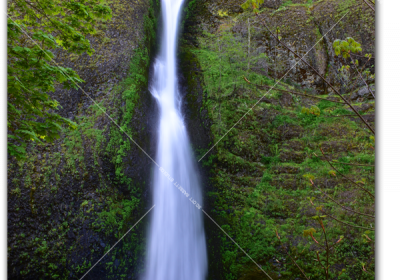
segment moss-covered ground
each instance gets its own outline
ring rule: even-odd
[[[315,90],[299,85],[291,79],[282,79],[271,92],[262,86],[274,86],[276,81],[262,69],[272,61],[262,53],[257,51],[257,43],[240,34],[236,26],[247,23],[248,14],[229,15],[221,14],[218,27],[213,33],[204,32],[199,38],[199,47],[191,49],[200,62],[204,83],[205,97],[202,108],[211,120],[212,145],[218,142],[215,147],[201,162],[213,172],[212,178],[214,190],[208,193],[209,199],[216,203],[210,214],[228,234],[274,279],[304,279],[300,267],[309,279],[374,279],[374,200],[365,190],[374,195],[375,149],[374,137],[348,107],[337,96],[324,94],[316,95]],[[265,279],[265,275],[224,233],[220,232],[224,279]],[[367,99],[359,99],[352,104],[374,126],[375,101]],[[299,6],[286,2],[281,9]],[[312,95],[307,97],[286,92],[282,90]],[[331,246],[327,260],[325,241]],[[350,99],[352,93],[349,88],[344,97]],[[197,151],[199,158],[208,150]],[[324,266],[329,266],[327,278]]]

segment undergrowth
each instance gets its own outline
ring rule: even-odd
[[[357,212],[374,214],[373,200],[339,174],[344,175],[374,194],[374,140],[357,120],[348,116],[352,113],[345,105],[325,100],[317,101],[273,90],[264,96],[265,101],[250,109],[266,93],[258,89],[263,85],[274,85],[273,80],[258,69],[257,65],[268,65],[268,58],[255,52],[248,55],[248,41],[231,31],[230,21],[226,20],[215,34],[205,33],[200,40],[200,48],[193,51],[201,63],[208,98],[202,103],[212,121],[211,131],[215,142],[224,136],[212,152],[201,161],[204,166],[212,169],[214,190],[207,194],[216,202],[212,215],[221,227],[273,278],[288,279],[304,277],[298,267],[302,268],[309,279],[374,279],[374,219],[359,216],[345,210],[326,197],[328,195],[336,201]],[[265,279],[264,275],[239,248],[221,233],[220,238],[225,279]],[[307,90],[297,87],[290,81],[279,84],[277,88],[301,92],[308,94]],[[351,226],[346,225],[331,218],[324,213],[328,214]],[[285,1],[284,6],[291,5],[290,1]],[[247,83],[242,77],[247,78],[252,84]],[[204,153],[197,150],[199,157]]]

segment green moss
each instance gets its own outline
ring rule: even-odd
[[[110,132],[110,139],[106,148],[107,153],[112,157],[112,161],[116,168],[117,181],[124,184],[132,184],[131,178],[126,177],[123,171],[125,166],[124,159],[134,144],[130,138],[134,137],[135,133],[132,129],[131,122],[136,109],[140,104],[140,93],[144,91],[147,87],[150,62],[150,49],[153,48],[155,41],[156,20],[153,7],[151,6],[148,11],[148,15],[144,15],[144,29],[146,34],[139,44],[139,48],[136,48],[130,66],[129,75],[122,83],[117,91],[122,91],[120,105],[124,102],[123,110],[119,127],[112,125]],[[115,118],[117,116],[111,116]]]
[[[232,32],[229,22],[234,22],[238,25],[247,23],[243,16],[234,16],[229,20],[221,20],[219,31],[212,34],[206,33],[200,40],[200,49],[193,51],[200,63],[204,80],[204,90],[207,97],[203,101],[203,106],[212,122],[211,129],[213,140],[210,146],[221,139],[217,146],[201,162],[213,170],[212,180],[214,188],[208,195],[214,203],[213,217],[224,230],[266,271],[273,276],[280,274],[282,279],[293,279],[301,275],[297,267],[291,263],[282,248],[276,234],[277,229],[282,242],[311,279],[320,279],[324,271],[314,263],[316,249],[311,240],[303,236],[304,231],[312,227],[316,229],[315,239],[323,240],[322,231],[315,219],[316,210],[307,197],[319,197],[315,204],[324,206],[332,215],[349,223],[369,227],[370,220],[350,216],[331,201],[324,199],[320,191],[310,184],[309,178],[328,193],[342,202],[343,196],[351,196],[361,202],[351,205],[362,212],[371,211],[370,200],[354,189],[349,190],[348,182],[336,174],[322,156],[320,147],[336,161],[335,165],[338,171],[352,178],[364,179],[364,186],[374,192],[373,166],[346,165],[346,163],[374,163],[373,143],[364,129],[354,119],[339,116],[350,114],[348,108],[340,104],[328,101],[315,102],[305,98],[293,96],[291,105],[282,106],[283,99],[289,97],[279,91],[272,91],[265,96],[269,104],[261,103],[255,107],[243,119],[242,117],[265,92],[261,92],[241,79],[245,75],[252,83],[273,85],[272,81],[247,66],[247,40]],[[346,239],[340,248],[331,257],[330,263],[346,267],[346,272],[341,274],[340,278],[369,279],[373,277],[366,274],[360,275],[359,262],[365,262],[373,269],[373,247],[364,243],[361,230],[346,227],[332,220],[324,220],[330,242],[336,242],[339,236],[344,234]],[[248,258],[222,233],[220,237],[224,279],[261,279],[265,277]],[[286,79],[277,87],[291,90],[294,86],[299,93],[305,90]],[[354,249],[357,255],[365,254],[363,258],[356,261],[347,255],[350,247]],[[318,29],[310,29],[317,41],[322,36]],[[287,2],[279,12],[285,13],[282,9],[295,6]],[[332,278],[341,272],[332,268]],[[226,136],[225,134],[234,124],[235,126]],[[200,157],[205,153],[198,151]],[[281,26],[282,32],[287,27]]]
[[[41,220],[47,221],[37,231],[21,234],[8,250],[22,252],[18,261],[23,264],[20,275],[38,275],[42,278],[68,279],[71,272],[78,277],[87,271],[93,264],[89,260],[98,258],[99,254],[106,253],[98,248],[85,249],[85,259],[79,259],[72,263],[70,255],[78,255],[83,249],[79,244],[81,226],[86,224],[90,232],[98,232],[102,239],[108,248],[129,229],[128,226],[138,219],[138,210],[144,207],[140,191],[143,187],[142,183],[132,182],[123,172],[123,163],[119,162],[131,147],[125,137],[111,123],[109,131],[104,125],[104,111],[114,111],[110,106],[112,100],[125,104],[120,116],[113,116],[129,135],[134,137],[130,122],[141,101],[140,92],[147,88],[147,78],[150,60],[150,48],[154,47],[156,20],[153,5],[150,5],[143,24],[145,36],[133,55],[129,76],[98,103],[102,110],[96,104],[86,108],[79,107],[75,120],[79,127],[74,131],[63,131],[63,138],[52,145],[48,144],[32,145],[26,162],[10,163],[8,167],[14,183],[18,187],[10,189],[10,194],[18,198],[15,210],[20,212],[21,205],[27,202],[34,217],[41,212]],[[121,260],[119,267],[109,266],[109,272],[124,280],[127,276],[126,271],[131,268],[143,253],[143,234],[131,233],[111,255]],[[56,195],[62,184],[81,184],[72,194],[76,202],[68,205],[37,205],[36,198]],[[108,155],[116,164],[117,181],[111,181],[104,175],[103,164]],[[72,232],[76,238],[71,246],[67,245],[68,232]],[[25,224],[15,224],[13,230],[19,233]],[[128,194],[122,194],[120,190],[121,184],[126,184]],[[53,219],[56,214],[66,221],[61,224]],[[99,184],[95,186],[89,184],[93,179]],[[32,253],[25,248],[36,248]],[[115,145],[109,148],[109,139]],[[129,256],[129,260],[124,260],[124,256]],[[155,1],[155,8],[159,4]],[[89,192],[85,187],[90,188]]]

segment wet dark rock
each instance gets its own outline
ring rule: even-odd
[[[127,184],[115,184],[116,174],[116,167],[111,161],[111,156],[105,152],[110,136],[110,129],[114,124],[106,117],[100,115],[90,128],[102,130],[105,140],[97,151],[91,138],[79,131],[77,139],[69,139],[71,144],[79,143],[81,150],[74,145],[70,151],[64,141],[65,134],[53,144],[30,147],[28,156],[31,160],[20,168],[15,162],[9,161],[14,167],[10,169],[8,188],[9,192],[19,186],[22,195],[9,195],[8,208],[8,224],[9,236],[8,243],[11,248],[8,257],[14,261],[8,263],[8,279],[49,279],[43,273],[49,273],[49,264],[56,264],[53,273],[61,277],[79,279],[82,272],[76,274],[76,267],[89,262],[93,263],[104,254],[104,248],[113,245],[117,240],[114,234],[119,233],[115,226],[106,226],[116,231],[111,234],[106,234],[104,225],[95,223],[103,220],[98,217],[100,212],[109,211],[106,201],[111,194],[120,202],[132,200]],[[92,45],[97,52],[92,56],[83,55],[76,60],[72,60],[60,50],[56,55],[59,63],[76,70],[85,82],[80,85],[88,94],[98,102],[102,100],[124,80],[129,72],[129,64],[139,41],[144,37],[142,22],[149,6],[123,0],[115,2],[118,7],[113,6],[114,12],[124,6],[123,13],[114,17],[113,22],[103,29],[104,37],[91,40]],[[133,148],[126,152],[124,160],[130,167],[126,175],[136,184],[140,205],[131,213],[132,217],[124,223],[130,227],[137,217],[149,202],[148,185],[153,163],[133,144]],[[153,130],[156,114],[156,103],[145,87],[137,91],[139,103],[131,121],[130,128],[138,132],[135,138],[150,155],[154,156]],[[58,113],[83,125],[94,115],[88,109],[93,103],[81,90],[64,90],[58,87],[55,93],[50,94],[64,107]],[[117,270],[110,274],[107,270],[104,262],[100,262],[86,278],[90,279],[120,279],[119,275],[122,271],[121,259],[118,255]],[[109,113],[115,111],[120,114],[121,110],[110,102],[103,104]],[[143,239],[145,219],[137,228],[138,241]],[[39,257],[37,252],[45,241],[50,250]],[[137,278],[135,264],[129,264],[128,273]],[[116,37],[107,46],[103,45],[102,40],[106,37]],[[24,277],[21,272],[29,265],[29,275]],[[28,262],[21,256],[25,251],[32,260]],[[117,92],[113,101],[121,100],[121,96]],[[132,247],[137,246],[132,240],[126,239]],[[105,60],[95,63],[96,59]],[[67,263],[61,262],[64,257]],[[119,121],[121,114],[115,119]],[[121,24],[127,27],[121,29]],[[23,239],[20,234],[26,234]],[[121,220],[121,215],[116,218]]]
[[[68,233],[68,238],[73,239],[75,238],[75,235],[71,229]]]
[[[370,88],[366,87],[368,86],[363,87],[357,91],[356,91],[351,95],[351,99],[354,100],[358,99],[359,98],[374,99],[375,93],[375,85],[372,85],[368,87]],[[371,93],[372,91],[372,95]]]

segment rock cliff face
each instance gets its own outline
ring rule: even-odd
[[[259,17],[239,7],[243,0],[187,0],[185,4],[179,49],[179,78],[186,121],[195,154],[199,160],[215,143],[222,139],[200,163],[199,169],[203,178],[205,210],[258,264],[252,262],[205,216],[209,261],[209,279],[266,279],[259,266],[275,279],[295,279],[300,276],[297,267],[290,264],[284,248],[288,248],[299,264],[311,279],[321,279],[321,271],[314,263],[316,247],[302,233],[311,226],[321,232],[318,223],[311,219],[317,213],[306,198],[314,196],[337,218],[366,227],[373,223],[327,204],[309,183],[310,178],[339,202],[367,214],[373,214],[373,204],[328,166],[319,149],[325,151],[327,159],[356,165],[338,164],[338,170],[374,192],[374,140],[363,125],[314,72],[291,55],[270,36],[261,23],[261,18],[285,43],[301,55],[348,99],[374,128],[375,101],[355,71],[342,71],[349,62],[334,56],[332,41],[350,36],[362,44],[362,55],[374,52],[374,15],[361,1],[351,0],[276,0],[264,1]],[[57,90],[53,95],[62,105],[61,114],[74,120],[79,125],[76,131],[67,131],[55,144],[31,145],[27,161],[18,163],[10,160],[8,164],[8,273],[10,279],[79,279],[151,207],[149,187],[153,168],[151,161],[129,138],[133,139],[152,157],[155,153],[156,104],[147,89],[151,62],[157,44],[155,33],[159,8],[158,0],[127,1],[108,0],[114,13],[113,22],[98,26],[101,32],[90,40],[96,51],[93,56],[68,57],[62,52],[58,53],[57,62],[76,70],[85,81],[81,87],[116,122],[117,126],[80,90]],[[374,269],[374,250],[359,237],[363,233],[328,220],[325,225],[333,242],[342,234],[349,242],[338,248],[331,263],[332,278],[337,276],[343,268],[342,279],[371,279]],[[147,219],[145,218],[87,275],[86,279],[136,279],[142,270]],[[374,59],[359,57],[360,64],[370,73],[364,77],[374,94]],[[293,66],[292,70],[276,85],[276,90],[267,93],[264,86],[272,86]],[[248,115],[242,117],[262,97],[261,101]],[[278,242],[275,230],[281,235],[284,247]],[[361,261],[370,274],[362,274]],[[249,86],[243,76],[254,84]],[[354,206],[353,201],[363,201]],[[366,233],[373,239],[373,233]]]
[[[355,181],[363,180],[368,191],[374,192],[374,137],[354,114],[310,68],[276,42],[263,25],[262,20],[286,44],[300,55],[349,100],[366,121],[374,128],[375,100],[352,65],[349,71],[341,67],[351,65],[350,61],[336,57],[332,46],[333,40],[351,37],[361,44],[363,51],[356,58],[369,72],[362,76],[374,94],[374,58],[364,58],[365,54],[374,54],[375,34],[373,12],[361,1],[350,0],[294,1],[265,1],[258,16],[241,8],[242,1],[231,0],[217,1],[192,1],[191,26],[185,33],[182,54],[193,68],[186,75],[192,85],[201,84],[202,106],[197,108],[211,139],[208,147],[196,150],[199,159],[212,145],[219,142],[201,162],[210,180],[207,189],[207,212],[255,261],[257,266],[211,222],[206,225],[209,240],[210,264],[209,279],[266,279],[261,267],[274,279],[295,279],[303,276],[286,254],[287,249],[311,279],[321,279],[325,273],[314,262],[316,250],[323,250],[304,236],[304,231],[314,227],[320,233],[322,228],[314,218],[318,213],[307,197],[316,197],[315,205],[323,205],[329,215],[353,225],[362,225],[366,229],[373,227],[373,219],[359,217],[326,199],[317,188],[330,195],[340,204],[373,215],[374,204],[365,193],[361,192],[340,174]],[[332,219],[325,219],[329,242],[336,242],[342,234],[347,241],[331,254],[330,271],[332,279],[340,274],[343,279],[372,279],[374,271],[374,249],[361,238],[363,231],[343,224]],[[363,274],[362,267],[357,266],[356,259],[364,262],[370,275]],[[341,162],[335,171],[326,161]],[[271,92],[264,86],[275,87]],[[309,178],[316,184],[311,187]],[[247,78],[252,84],[247,83],[242,77]],[[276,229],[281,238],[281,244],[277,236]]]
[[[153,127],[156,120],[156,104],[147,89],[150,61],[155,49],[156,32],[159,3],[151,0],[129,1],[119,1],[109,0],[109,4],[113,11],[113,21],[99,24],[99,33],[89,38],[95,51],[94,55],[69,56],[61,51],[57,54],[57,62],[74,69],[86,81],[81,86],[87,95],[81,90],[57,90],[52,96],[62,104],[60,114],[73,120],[79,125],[76,131],[64,131],[63,136],[53,144],[31,145],[28,158],[25,162],[8,162],[8,278],[13,279],[78,279],[148,210],[150,202],[149,187],[152,168],[151,160],[128,138],[132,137],[150,156],[154,155]],[[133,279],[140,273],[144,244],[146,220],[144,220],[121,241],[85,278],[90,279]],[[89,95],[111,118],[107,116],[90,100]],[[119,125],[126,133],[120,132]]]
[[[335,78],[338,70],[344,64],[336,57],[331,47],[334,40],[340,38],[352,37],[363,46],[363,53],[374,53],[375,35],[375,17],[372,10],[361,1],[346,0],[342,1],[317,1],[299,0],[291,1],[277,0],[265,1],[259,17],[250,16],[249,21],[232,19],[244,12],[240,5],[244,2],[232,0],[233,1],[218,1],[206,2],[205,11],[199,19],[206,30],[214,32],[220,30],[222,25],[232,25],[232,32],[246,40],[248,36],[249,25],[251,41],[254,41],[254,51],[265,53],[270,60],[265,69],[271,77],[278,79],[284,75],[299,59],[282,47],[266,30],[261,21],[265,21],[275,34],[279,28],[279,35],[282,41],[306,60],[332,83],[336,86],[346,86]],[[290,71],[286,77],[299,84],[304,88],[313,88],[320,94],[325,90],[330,91],[316,74],[311,72],[304,63],[300,62]],[[374,57],[368,65],[374,65]],[[368,59],[361,58],[364,63]]]

